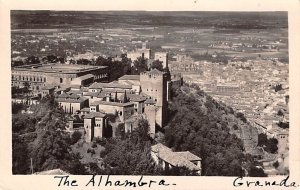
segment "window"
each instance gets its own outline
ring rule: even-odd
[[[119,112],[120,116],[122,116],[122,111]]]
[[[60,78],[60,83],[63,83],[63,78]]]

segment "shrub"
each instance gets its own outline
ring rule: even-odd
[[[234,130],[238,130],[238,126],[235,124],[234,123],[233,128]]]
[[[97,143],[95,142],[94,141],[91,147],[94,148],[98,147],[97,146]]]
[[[104,151],[103,149],[100,153],[100,157],[103,158],[106,156],[108,152],[104,149]]]
[[[273,166],[276,168],[278,168],[279,164],[277,160],[276,162],[273,163]]]
[[[72,134],[71,143],[74,144],[76,143],[81,139],[82,135],[79,131],[76,131]]]

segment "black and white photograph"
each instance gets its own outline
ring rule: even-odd
[[[5,64],[11,73],[6,73],[7,88],[4,102],[10,105],[5,117],[11,123],[1,125],[9,130],[8,147],[9,157],[7,167],[12,178],[27,179],[43,176],[60,188],[69,186],[88,187],[137,187],[145,185],[149,188],[189,187],[174,179],[200,180],[205,181],[206,177],[223,177],[230,180],[226,187],[250,187],[263,186],[268,188],[277,187],[299,187],[300,183],[294,172],[298,157],[295,157],[295,149],[299,149],[295,127],[294,119],[297,96],[291,94],[296,91],[295,69],[291,69],[291,63],[300,62],[290,55],[295,52],[293,37],[295,25],[291,25],[291,10],[225,10],[193,9],[155,10],[146,8],[93,8],[89,10],[57,7],[10,8],[7,39],[9,56]],[[84,175],[87,180],[67,181]],[[197,6],[198,0],[194,0],[191,5]],[[290,133],[290,115],[292,129]]]
[[[99,11],[31,11],[11,10],[11,62],[12,136],[13,174],[50,174],[54,173],[87,174],[144,175],[256,176],[285,175],[289,173],[289,94],[288,17],[287,12],[203,12]]]

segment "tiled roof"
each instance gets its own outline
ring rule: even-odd
[[[64,92],[57,97],[59,98],[68,98],[70,96]]]
[[[93,78],[95,76],[92,74],[87,74],[79,77],[76,77],[82,80],[89,79],[89,78]]]
[[[125,75],[121,77],[120,76],[119,80],[140,80],[140,75]]]
[[[110,83],[105,83],[104,89],[105,88],[117,88],[128,89],[132,89],[132,86],[130,85],[121,84],[116,82],[112,82]]]
[[[50,170],[39,172],[33,173],[36,175],[68,175],[70,174],[60,169],[52,169],[54,170]]]
[[[126,95],[129,100],[129,101],[134,102],[141,102],[146,100],[146,97],[140,95],[134,94],[128,94]],[[124,95],[123,95],[119,98],[122,99],[124,98]]]
[[[100,91],[97,95],[98,98],[103,98],[109,95],[107,93],[102,91],[101,93]]]
[[[137,114],[135,115],[131,115],[127,120],[126,118],[126,123],[130,122],[131,123],[137,122],[139,120],[143,118],[141,114]]]
[[[83,119],[89,119],[97,117],[103,118],[107,115],[106,114],[99,112],[91,112],[83,117],[85,118]]]
[[[91,96],[95,97],[100,93],[98,92],[88,92],[83,95],[85,96]]]
[[[90,108],[86,107],[84,108],[83,108],[79,111],[84,112],[89,112],[90,110]]]
[[[155,153],[159,158],[172,165],[173,166],[184,167],[182,166],[186,167],[191,170],[200,170],[201,168],[194,164],[190,161],[176,152],[174,152],[169,148],[160,143],[155,145],[154,144],[151,148],[151,151]]]
[[[55,86],[49,85],[42,87],[42,90],[48,90],[55,89]]]
[[[100,86],[98,82],[96,82],[92,83],[89,87],[89,89],[98,89],[103,87],[101,86]]]
[[[73,84],[70,85],[71,88],[80,89],[81,87],[81,85]]]
[[[74,94],[69,95],[69,98],[72,99],[76,99],[80,98],[80,96],[74,93]]]
[[[148,72],[149,74],[154,75],[161,75],[164,73],[156,69],[152,69],[152,70]]]
[[[85,87],[81,89],[83,93],[84,92],[88,92],[89,90],[89,89]]]
[[[61,98],[60,97],[56,98],[57,103],[58,102],[62,102],[75,103],[80,103],[87,100],[88,99],[84,97],[80,97],[76,99],[74,98],[75,99],[69,98]]]
[[[130,89],[133,87],[130,85],[126,85],[115,82],[107,83],[98,83],[96,82],[89,86],[90,89],[95,89],[110,88],[117,88],[126,89]]]
[[[71,90],[66,93],[71,94],[75,94],[73,93],[77,94],[81,94],[83,92],[80,90]]]
[[[126,92],[124,91],[129,92],[132,90],[130,89],[119,89],[111,88],[107,88],[105,89],[101,92],[110,93],[115,93],[115,92],[120,93],[124,93]]]
[[[176,152],[176,154],[178,154],[187,159],[190,161],[202,160],[201,159],[201,158],[195,155],[188,151],[183,151],[185,152]]]
[[[97,101],[97,102],[100,106],[101,104],[104,105],[109,105],[123,107],[133,105],[135,104],[132,102],[123,103],[117,102],[113,102],[101,101]]]
[[[148,104],[156,104],[156,101],[152,99],[148,99],[143,103]]]
[[[91,106],[96,106],[100,104],[99,101],[93,101],[95,102],[91,102],[90,105]]]
[[[146,97],[140,96],[130,96],[129,99],[130,101],[137,102],[141,102],[146,100]]]

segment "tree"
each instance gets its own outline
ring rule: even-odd
[[[13,171],[16,173],[20,173],[24,174],[28,173],[28,161],[31,157],[33,161],[33,168],[35,172],[60,168],[73,174],[84,174],[85,172],[84,166],[79,161],[79,157],[73,154],[70,148],[71,142],[69,134],[64,131],[66,124],[66,119],[63,111],[60,109],[52,96],[48,96],[40,101],[40,104],[33,106],[33,110],[34,114],[14,114],[12,123],[13,127]]]
[[[199,175],[194,171],[192,171],[185,167],[184,166],[182,167],[174,166],[176,167],[173,167],[167,170],[163,170],[159,171],[164,175],[171,176],[194,176]]]
[[[279,164],[277,160],[276,162],[273,163],[273,166],[276,168],[278,168]]]
[[[108,67],[109,79],[107,80],[112,81],[117,80],[117,79],[125,74],[129,74],[130,66],[130,62],[126,55],[124,54],[121,55],[122,60],[120,61],[113,61],[111,57],[105,58],[104,58],[100,56],[96,59],[95,64],[96,65],[102,66],[106,66]]]
[[[137,127],[131,132],[133,133],[127,134],[129,138],[124,138],[123,140],[119,138],[115,138],[109,139],[105,145],[105,150],[100,153],[104,160],[106,166],[105,170],[105,174],[131,175],[154,175],[158,173],[158,169],[152,159],[150,151],[151,149],[151,139],[148,134],[148,129],[149,125],[147,121],[142,119],[139,122]]]
[[[244,115],[243,113],[239,112],[237,114],[238,119],[239,117],[245,124],[247,121],[247,120]]]
[[[268,143],[267,135],[263,133],[260,133],[258,136],[258,146],[261,146],[262,147],[267,145]]]
[[[138,126],[131,132],[129,136],[130,140],[134,143],[143,144],[143,143],[151,140],[151,139],[148,133],[149,131],[149,124],[147,120],[145,119],[140,119],[138,122]]]
[[[133,68],[132,66],[131,71],[132,73],[130,74],[137,75],[143,72],[147,71],[148,68],[147,63],[147,59],[143,58],[144,57],[141,57],[137,58],[133,63]]]
[[[280,108],[277,113],[278,116],[284,116],[284,113]]]
[[[265,151],[272,153],[276,153],[278,149],[277,143],[278,145],[278,140],[276,138],[272,138],[268,139],[266,134],[262,133],[258,135],[258,146],[263,147]]]
[[[277,124],[279,127],[284,129],[289,128],[289,122],[281,122],[281,121],[278,123]]]
[[[25,108],[25,105],[21,103],[14,103],[13,101],[12,106],[12,114],[17,114],[18,113]]]
[[[30,88],[30,84],[28,82],[24,82],[24,87],[23,91],[24,93],[28,93]]]
[[[154,61],[153,61],[151,65],[151,69],[156,69],[160,71],[163,71],[163,68],[162,61],[156,60]]]
[[[189,151],[202,158],[202,175],[213,176],[241,176],[245,175],[242,168],[243,162],[252,162],[252,160],[247,160],[246,156],[243,152],[244,147],[242,141],[236,135],[232,134],[225,118],[229,118],[228,113],[231,110],[220,104],[204,93],[191,87],[185,87],[176,91],[176,93],[169,105],[170,114],[170,120],[167,127],[165,127],[165,142],[168,147],[172,147],[173,151]],[[232,114],[229,116],[233,117],[231,124],[233,126],[238,126],[239,122],[233,122],[241,120]],[[201,101],[205,97],[206,101]],[[225,110],[229,110],[227,114]]]
[[[40,63],[40,61],[38,57],[34,56],[30,56],[25,59],[25,64],[36,64]]]
[[[12,170],[13,174],[28,174],[30,171],[28,153],[27,146],[25,142],[17,135],[14,135],[13,133],[12,144]]]
[[[123,140],[125,136],[125,127],[123,123],[119,123],[121,124],[118,124],[116,131],[116,136],[121,137]]]
[[[267,174],[265,174],[263,169],[261,167],[255,166],[251,166],[250,170],[249,171],[249,176],[252,177],[267,177]]]
[[[48,55],[42,59],[42,61],[50,63],[54,63],[58,62],[58,57],[54,55]]]
[[[71,144],[75,144],[76,143],[80,140],[82,136],[81,132],[77,131],[74,131],[72,135],[71,142]]]
[[[91,61],[87,59],[81,58],[83,59],[78,59],[77,62],[77,64],[82,65],[90,65],[91,63]]]
[[[274,154],[275,153],[277,152],[278,148],[277,144],[278,146],[278,140],[276,138],[272,138],[268,140],[270,141],[269,142],[267,147],[267,151]]]
[[[278,84],[274,86],[273,85],[273,89],[275,90],[275,92],[281,91],[279,90],[283,90],[282,85],[283,84]]]

